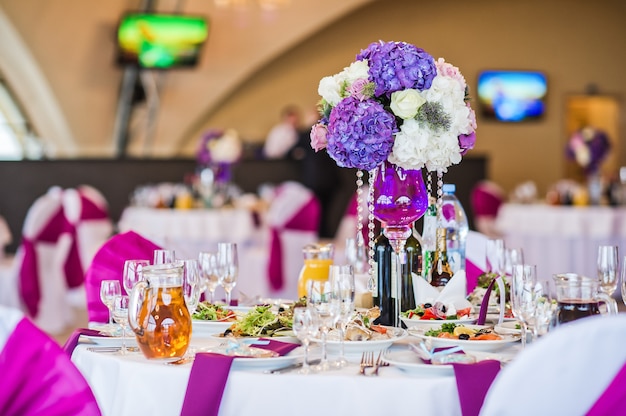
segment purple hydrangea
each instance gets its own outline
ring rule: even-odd
[[[371,170],[382,162],[386,160],[392,149],[394,139],[392,135],[398,131],[394,116],[385,110],[381,104],[371,99],[360,101],[354,97],[348,97],[337,104],[330,114],[327,137],[327,152],[336,162],[338,166],[343,167]]]
[[[219,138],[223,135],[223,131],[214,129],[206,132],[202,137],[196,156],[196,160],[199,165],[207,165],[212,162],[211,154],[209,148],[209,142],[215,139]]]
[[[376,84],[375,96],[379,97],[383,95],[390,97],[393,92],[403,90],[408,88],[422,90],[430,88],[432,81],[437,74],[436,66],[433,57],[422,49],[404,42],[374,42],[358,54],[356,60],[362,60],[367,59],[369,63],[369,73],[371,80]]]

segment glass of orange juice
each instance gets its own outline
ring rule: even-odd
[[[303,247],[304,264],[301,270],[298,282],[298,296],[299,298],[307,296],[307,283],[312,280],[324,281],[329,279],[329,270],[330,266],[333,262],[334,250],[333,244],[310,244]]]

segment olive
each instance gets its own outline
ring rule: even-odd
[[[232,330],[229,328],[224,331],[224,336],[228,335],[232,333]]]
[[[428,303],[425,303],[424,306],[424,308],[428,308],[432,307],[432,304]]]
[[[460,334],[459,337],[460,340],[469,340],[470,337],[469,334]]]
[[[441,312],[442,311],[444,313],[446,313],[447,308],[444,306],[446,305],[442,306]]]

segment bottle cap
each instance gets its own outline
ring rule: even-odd
[[[455,184],[454,184],[447,183],[443,185],[442,190],[445,193],[454,193],[455,191]]]

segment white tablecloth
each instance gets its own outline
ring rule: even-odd
[[[536,264],[538,275],[547,277],[557,273],[574,272],[592,277],[596,276],[596,260],[599,245],[619,245],[620,265],[626,252],[626,208],[618,208],[602,206],[592,206],[588,207],[537,205],[504,204],[500,209],[497,220],[497,227],[504,235],[506,247],[523,247],[526,263]]]
[[[461,414],[454,375],[434,376],[410,375],[394,367],[381,368],[379,377],[366,377],[357,375],[359,365],[355,362],[344,369],[309,375],[301,375],[296,373],[266,374],[261,370],[231,370],[220,409],[220,415],[260,415],[282,413],[294,413],[300,416],[317,416],[321,414],[344,415],[403,414],[452,416]],[[125,357],[108,353],[89,352],[86,345],[79,345],[71,358],[87,379],[105,416],[164,415],[178,415],[182,407],[191,365],[173,366],[146,360],[139,352]],[[403,340],[392,347],[406,349],[408,340]],[[515,346],[507,349],[504,355],[518,350]]]

